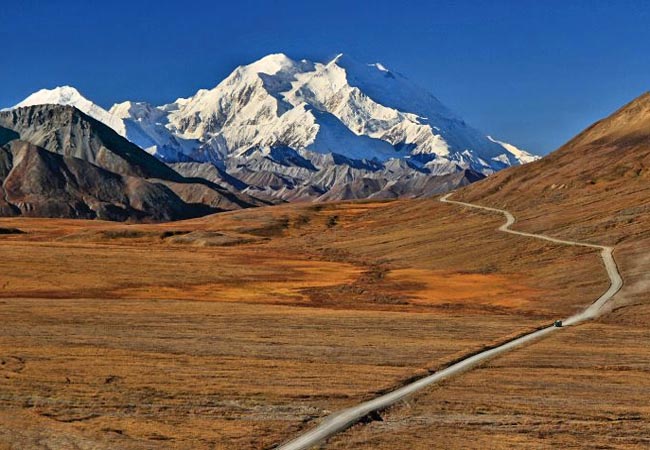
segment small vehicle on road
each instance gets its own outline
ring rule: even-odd
[[[562,320],[557,320],[554,322],[554,326],[557,327],[562,327],[563,325],[563,324]]]

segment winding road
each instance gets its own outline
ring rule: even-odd
[[[300,450],[307,449],[355,424],[370,413],[384,409],[428,386],[466,371],[494,357],[562,329],[551,325],[502,344],[498,346],[466,358],[444,369],[374,399],[334,413],[327,417],[315,427],[294,439],[280,446],[278,450]],[[564,326],[571,326],[596,317],[601,314],[605,305],[622,288],[623,282],[612,254],[612,247],[559,239],[543,235],[516,231],[509,228],[515,223],[515,218],[509,211],[450,200],[450,193],[440,198],[441,202],[505,214],[506,222],[498,230],[508,233],[548,241],[560,244],[593,248],[601,251],[601,257],[610,279],[610,285],[607,291],[583,311],[568,318],[563,321]]]

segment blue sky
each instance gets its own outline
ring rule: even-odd
[[[326,60],[341,51],[363,62],[380,62],[425,87],[473,125],[501,139],[541,154],[553,150],[588,125],[650,89],[650,1],[607,1],[460,1],[257,1],[161,1],[23,0],[4,4],[0,9],[0,48],[3,63],[0,72],[0,107],[12,105],[39,88],[70,84],[92,100],[106,107],[119,100],[146,100],[158,105],[193,93],[200,88],[213,87],[235,67],[270,53],[283,52],[291,57]]]

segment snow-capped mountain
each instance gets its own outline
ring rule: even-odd
[[[44,103],[72,105],[110,127],[151,154],[170,164],[193,162],[213,164],[246,184],[251,192],[258,195],[288,199],[320,198],[340,185],[364,179],[372,179],[377,188],[370,196],[393,196],[392,191],[421,196],[429,192],[403,192],[405,184],[413,185],[413,178],[428,178],[470,171],[480,177],[510,166],[532,161],[536,157],[511,145],[489,137],[466,124],[431,94],[380,64],[361,64],[341,54],[327,63],[293,60],[282,54],[272,54],[251,64],[239,67],[213,89],[199,91],[193,96],[157,107],[143,102],[126,102],[114,105],[109,112],[87,100],[73,88],[67,87],[38,91],[15,107]],[[190,164],[177,168],[182,171],[198,165]]]
[[[32,94],[16,105],[12,109],[23,107],[48,104],[68,106],[73,106],[88,115],[105,124],[112,128],[121,135],[125,137],[126,133],[124,122],[119,118],[110,113],[103,108],[93,103],[80,94],[78,90],[69,86],[63,86],[52,89],[42,89]]]

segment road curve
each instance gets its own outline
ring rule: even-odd
[[[294,439],[278,447],[279,450],[302,450],[310,448],[318,443],[351,426],[372,412],[384,409],[409,396],[425,387],[466,371],[496,356],[562,329],[551,325],[505,343],[501,345],[466,358],[442,370],[369,401],[364,402],[353,407],[336,412],[327,417],[315,427]],[[543,235],[510,230],[510,226],[516,222],[512,214],[504,210],[457,201],[449,200],[451,193],[439,198],[443,202],[500,213],[506,216],[506,223],[499,227],[499,231],[544,240],[560,244],[588,247],[601,250],[601,257],[610,279],[610,287],[593,303],[580,313],[571,316],[563,321],[564,326],[574,325],[581,322],[595,318],[601,313],[605,305],[622,287],[623,282],[612,254],[613,248],[599,245],[559,239]]]
[[[583,321],[592,319],[598,316],[609,299],[613,297],[622,287],[623,281],[613,257],[613,247],[604,246],[567,240],[559,239],[540,234],[536,234],[518,231],[509,228],[515,223],[515,218],[509,211],[494,208],[476,205],[459,201],[449,200],[451,192],[440,198],[440,202],[457,204],[458,205],[500,213],[506,216],[506,223],[500,226],[499,230],[507,233],[544,240],[560,244],[592,248],[601,250],[601,256],[609,278],[610,278],[610,285],[607,291],[600,296],[597,300],[588,306],[585,310],[570,317],[563,321],[564,325],[574,325]]]

